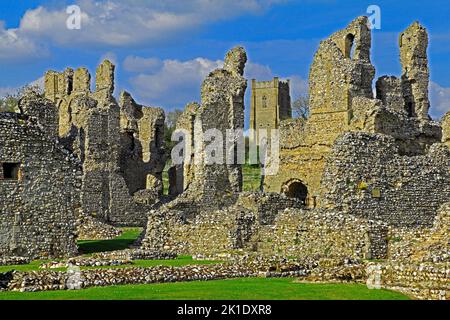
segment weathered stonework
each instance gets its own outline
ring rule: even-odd
[[[374,220],[384,221],[392,225],[407,227],[418,227],[431,226],[440,206],[450,199],[450,150],[442,144],[436,144],[431,147],[427,154],[413,157],[401,155],[393,137],[379,134],[359,133],[346,133],[337,139],[328,160],[326,168],[322,178],[323,206],[336,210],[350,213],[354,215]]]
[[[33,259],[68,257],[77,253],[76,241],[76,227],[77,219],[80,209],[81,165],[76,157],[58,143],[56,132],[58,121],[56,107],[48,100],[30,92],[21,99],[19,106],[23,113],[0,113],[0,252],[0,256],[21,256]]]
[[[426,56],[427,38],[425,29],[416,23],[402,34],[401,57],[404,73],[402,79],[384,76],[377,81],[377,99],[373,99],[372,84],[375,70],[370,61],[371,36],[366,17],[360,17],[354,21],[345,29],[334,34],[328,39],[322,42],[315,56],[310,72],[310,118],[306,121],[300,119],[284,121],[280,124],[280,169],[277,175],[264,177],[264,190],[272,192],[283,192],[289,195],[299,195],[304,198],[308,207],[321,207],[328,206],[324,197],[330,192],[329,186],[323,183],[323,175],[328,165],[339,164],[342,159],[337,156],[330,162],[329,157],[337,138],[346,132],[356,131],[388,135],[394,138],[397,148],[385,152],[395,152],[402,156],[424,156],[428,154],[432,145],[442,140],[442,128],[438,123],[431,121],[428,115],[428,91],[423,89],[428,87],[428,68]],[[428,223],[432,220],[439,203],[434,203],[427,212],[429,216]],[[386,155],[380,152],[380,166],[387,165]],[[416,163],[425,167],[417,167],[418,172],[426,173],[426,162]],[[347,173],[342,171],[339,178],[345,181]],[[414,112],[410,112],[410,103],[413,99]],[[420,183],[411,190],[423,189]],[[358,153],[350,155],[355,159],[359,157]],[[430,182],[430,189],[437,184]],[[444,175],[444,181],[448,181],[448,175]],[[342,195],[335,194],[330,196],[341,197]],[[390,221],[389,216],[382,217]],[[344,197],[342,201],[350,201]]]
[[[201,93],[202,105],[192,103],[187,106],[185,111],[178,121],[177,128],[185,130],[184,143],[191,143],[191,154],[183,154],[184,162],[171,171],[171,186],[172,194],[182,193],[181,198],[177,203],[182,203],[186,198],[187,204],[194,200],[199,206],[203,203],[210,208],[219,208],[226,204],[231,204],[236,198],[234,194],[242,190],[242,169],[240,164],[227,164],[225,160],[243,139],[238,136],[232,137],[227,136],[227,130],[244,130],[244,98],[247,82],[243,76],[244,69],[247,58],[245,50],[241,47],[235,47],[226,54],[224,69],[218,69],[210,73],[203,83]],[[210,164],[211,150],[206,149],[210,143],[207,134],[213,131],[222,135],[224,141],[217,153],[221,155],[220,160],[222,164],[216,163]],[[225,143],[228,138],[230,143]]]
[[[450,149],[450,112],[447,112],[446,116],[445,114],[441,121],[441,125],[443,130],[443,133],[442,142],[448,146]]]

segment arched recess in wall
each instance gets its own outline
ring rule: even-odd
[[[302,204],[307,204],[308,193],[308,189],[306,185],[300,180],[296,179],[294,179],[285,183],[282,188],[282,193],[284,193],[287,197],[292,198],[298,199],[304,203]]]
[[[346,58],[350,58],[351,59],[353,58],[354,50],[354,43],[355,37],[353,34],[349,33],[345,38],[345,50],[344,54]]]

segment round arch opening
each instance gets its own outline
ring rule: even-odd
[[[308,196],[308,191],[307,186],[300,181],[298,180],[293,180],[295,181],[288,182],[283,188],[283,192],[287,197],[292,198],[298,199],[306,205]]]

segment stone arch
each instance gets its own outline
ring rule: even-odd
[[[292,179],[284,184],[282,188],[282,193],[284,193],[287,197],[299,199],[301,201],[306,205],[307,205],[308,193],[308,189],[307,187],[301,180],[297,179]]]
[[[352,33],[350,33],[346,35],[345,40],[345,51],[344,53],[346,58],[348,58],[352,59],[353,57],[353,56],[355,37]]]

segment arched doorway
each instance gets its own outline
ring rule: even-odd
[[[299,180],[293,180],[289,182],[284,186],[282,191],[287,197],[299,199],[301,201],[306,205],[306,203],[308,195],[308,190],[306,185],[304,184]]]

